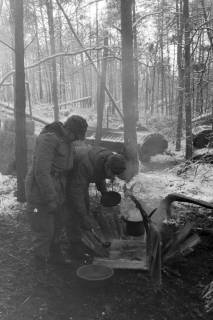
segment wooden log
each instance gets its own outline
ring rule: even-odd
[[[131,239],[132,240],[113,239],[109,252],[109,257],[102,258],[94,257],[93,264],[99,265],[103,265],[108,266],[112,268],[125,269],[137,269],[146,270],[148,269],[146,251],[146,245],[143,240],[139,240]]]
[[[81,239],[84,244],[97,255],[102,257],[106,257],[110,254],[109,253],[108,249],[103,246],[95,237],[92,233],[93,232],[88,231],[83,233]]]
[[[139,158],[141,162],[148,162],[151,156],[158,154],[162,154],[166,150],[168,146],[168,142],[163,135],[147,131],[137,131],[138,150]],[[123,131],[120,131],[116,129],[108,129],[104,128],[102,132],[102,137],[100,143],[100,145],[107,148],[111,150],[125,155],[126,153],[124,143],[124,135]],[[87,142],[91,144],[95,144],[95,128],[89,128],[87,132]]]
[[[205,129],[198,133],[193,135],[193,146],[198,149],[204,148],[207,147],[212,147],[213,145],[213,130],[211,129]]]
[[[162,154],[168,147],[168,142],[161,134],[144,131],[139,133],[138,135],[139,155],[140,161],[143,162],[148,162],[150,159],[150,157],[158,154]]]
[[[213,164],[213,154],[211,153],[207,150],[204,150],[206,151],[200,154],[194,154],[192,158],[192,162],[196,162],[203,163]]]
[[[136,260],[122,259],[117,259],[101,258],[95,257],[93,261],[93,264],[96,265],[102,265],[115,269],[127,269],[144,270],[148,270],[147,262],[144,260],[139,260],[141,261]]]

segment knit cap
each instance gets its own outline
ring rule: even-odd
[[[119,154],[112,154],[107,161],[110,168],[113,173],[114,174],[118,175],[122,173],[123,173],[126,168],[126,162],[124,156],[123,156]]]

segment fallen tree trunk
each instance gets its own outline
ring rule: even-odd
[[[138,151],[140,162],[149,162],[151,157],[158,154],[162,154],[166,150],[168,146],[168,142],[165,137],[160,134],[147,131],[141,131],[137,133]],[[104,128],[102,131],[102,137],[99,145],[107,148],[111,150],[125,155],[124,136],[123,131],[115,129],[108,129]],[[86,138],[89,143],[94,144],[95,142],[95,128],[88,128],[87,134],[87,138]]]
[[[148,162],[150,159],[150,157],[158,154],[162,154],[168,147],[168,141],[160,134],[156,133],[152,133],[148,131],[144,131],[139,133],[138,134],[139,156],[141,162]]]
[[[199,148],[212,147],[213,145],[213,131],[210,129],[205,129],[197,134],[193,135],[193,144],[194,148],[201,149]]]
[[[48,122],[38,117],[33,116],[29,114],[26,114],[26,117],[29,118],[30,118],[30,119],[43,124],[45,125],[49,123]],[[13,111],[14,113],[14,108],[9,106],[8,105],[1,102],[0,101],[0,106],[10,111]]]
[[[193,155],[192,160],[194,162],[204,163],[213,164],[213,154],[208,152],[207,150],[206,152],[205,152],[201,154],[197,154]]]

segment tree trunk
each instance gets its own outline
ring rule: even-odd
[[[57,76],[56,63],[56,59],[52,59],[51,66],[52,64],[52,96],[54,108],[54,119],[55,121],[59,120],[59,108],[58,104],[57,85]],[[49,30],[50,41],[51,55],[55,54],[56,50],[55,49],[55,41],[54,30],[53,11],[53,7],[52,0],[46,0],[46,4],[48,20]]]
[[[184,90],[183,85],[184,78],[183,65],[183,54],[182,50],[183,36],[183,27],[182,6],[182,0],[176,0],[177,23],[177,37],[178,41],[177,50],[177,55],[178,75],[178,94],[177,98],[178,106],[178,119],[177,126],[176,147],[176,151],[180,151],[181,147],[182,130],[183,122],[183,94]],[[179,6],[178,4],[179,1]]]
[[[133,39],[132,16],[132,0],[121,0],[121,26],[122,48],[122,100],[123,104],[124,124],[124,140],[126,152],[127,159],[129,160],[129,178],[138,172],[138,159],[137,146],[136,123],[136,110],[134,94],[135,93],[134,84],[134,70],[133,47]]]
[[[185,78],[184,82],[185,88],[185,106],[186,126],[186,159],[190,159],[192,156],[192,131],[191,110],[191,102],[190,81],[190,67],[191,63],[190,58],[190,33],[189,12],[189,0],[184,0],[183,3],[183,9],[184,25],[185,29],[184,32],[185,40],[185,44],[184,48],[185,50],[184,54],[185,64]]]
[[[212,29],[210,32],[210,28],[205,29],[207,30],[207,34],[210,42],[211,48],[212,52],[213,50],[213,40],[212,31],[211,33]],[[204,0],[200,0],[202,7],[204,18],[206,23],[208,20],[208,19],[205,6]]]
[[[152,116],[154,114],[154,110],[155,96],[155,84],[156,72],[156,68],[155,63],[157,62],[154,62],[152,73],[152,85],[151,90],[150,105],[150,111]]]
[[[100,75],[100,65],[99,56],[99,52],[98,49],[96,54],[97,62],[97,82],[96,89],[97,87],[96,94],[96,105],[97,111],[99,108],[98,104],[99,102],[100,92],[100,88],[101,76],[98,76],[99,73]],[[96,45],[98,48],[99,44],[99,13],[98,2],[96,2],[96,18],[95,16],[96,22]],[[97,117],[98,119],[98,114]]]
[[[97,102],[97,119],[96,138],[96,144],[98,145],[100,142],[102,134],[102,129],[103,115],[105,99],[105,95],[106,77],[107,66],[108,46],[108,36],[104,38],[104,47],[102,64],[102,68],[101,79],[100,83],[99,96]]]
[[[36,36],[37,52],[37,58],[39,62],[41,59],[41,52],[39,38],[38,26],[37,15],[35,3],[33,2],[34,15],[35,19],[35,32]],[[38,71],[39,93],[39,100],[42,101],[43,99],[43,93],[42,80],[41,69],[42,69],[40,65],[38,67]]]
[[[160,54],[161,64],[160,68],[161,72],[161,115],[165,114],[164,113],[165,108],[164,95],[164,71],[165,73],[164,66],[164,44],[163,40],[164,24],[164,19],[163,4],[163,0],[161,0],[161,10],[160,25],[159,35],[160,49]]]
[[[145,80],[145,108],[144,108],[146,116],[148,114],[150,110],[149,107],[149,64],[147,68],[146,67]],[[147,63],[149,63],[148,61]]]
[[[137,28],[136,23],[133,29],[133,35],[134,53],[134,87],[135,91],[134,95],[135,99],[136,115],[137,120],[139,120],[139,116],[138,101],[138,57],[137,40]],[[133,23],[137,22],[136,21],[136,5],[135,0],[133,0]]]
[[[69,27],[73,34],[76,40],[82,49],[84,49],[84,47],[81,41],[77,35],[71,23],[69,18],[68,17],[61,4],[59,0],[56,0],[57,3],[59,7],[63,13],[64,16],[69,26]],[[118,107],[114,99],[106,86],[105,85],[105,90],[114,107],[117,111],[121,118],[123,119],[123,116]],[[99,78],[100,78],[100,75],[94,62],[91,57],[87,51],[85,51],[85,54],[89,61],[92,65],[95,71]]]
[[[43,95],[46,97],[45,102],[50,103],[51,103],[51,82],[50,65],[48,61],[45,65],[44,63],[44,76],[46,80],[47,81],[44,81],[46,89],[46,93]],[[39,0],[39,6],[41,18],[41,22],[44,35],[45,45],[46,53],[48,57],[50,54],[48,45],[47,32],[42,6],[42,0]]]
[[[60,87],[59,91],[60,101],[62,102],[66,101],[66,97],[65,80],[65,70],[64,57],[61,57],[60,60]],[[62,37],[63,31],[63,26],[60,14],[60,11],[58,14],[58,19],[60,28],[59,35],[59,42],[60,52],[64,52],[62,51],[64,50]]]
[[[26,134],[25,121],[26,117],[25,112],[26,107],[25,96],[25,82],[24,59],[24,49],[23,26],[23,0],[16,0],[15,3],[15,121],[15,157],[16,161],[17,183],[17,197],[18,201],[25,202],[25,189],[24,180],[26,175],[27,167],[27,153]]]

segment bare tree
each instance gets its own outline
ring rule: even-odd
[[[98,91],[99,92],[99,96],[97,102],[97,119],[96,138],[96,143],[99,144],[101,139],[102,133],[102,129],[103,115],[105,99],[105,94],[106,78],[107,65],[108,45],[108,37],[107,35],[104,39],[104,48],[102,64],[101,79],[100,83],[100,87]]]
[[[131,172],[131,175],[135,174],[138,170],[138,159],[137,146],[136,123],[136,110],[134,94],[135,94],[134,83],[134,69],[133,46],[133,36],[132,13],[132,0],[121,0],[121,24],[122,46],[122,99],[123,103],[124,125],[124,140],[126,152],[126,155],[129,161],[129,172]]]
[[[178,76],[178,94],[177,98],[178,106],[178,117],[177,128],[176,147],[176,151],[180,151],[181,145],[182,132],[183,120],[183,94],[184,90],[183,85],[184,74],[183,69],[183,51],[182,47],[183,39],[183,23],[182,4],[182,0],[176,0],[176,10],[177,16],[176,14],[177,24],[177,56]]]
[[[41,58],[41,53],[39,37],[37,16],[36,11],[36,7],[34,2],[33,1],[34,18],[35,30],[36,36],[37,52],[37,57],[39,61]],[[42,102],[43,99],[43,95],[42,78],[41,71],[41,67],[39,64],[38,69],[38,74],[39,90],[39,97]]]
[[[137,120],[139,120],[139,116],[138,101],[138,56],[137,39],[137,32],[136,15],[136,5],[135,0],[133,0],[133,26],[134,24],[133,31],[133,36],[134,54],[134,83],[135,95],[134,93],[135,100],[136,112]]]
[[[58,104],[57,85],[57,78],[56,61],[54,58],[52,61],[52,94],[54,109],[54,118],[55,120],[59,120],[59,108]],[[46,0],[46,4],[48,20],[49,29],[50,43],[51,53],[52,55],[55,54],[55,43],[54,28],[53,11],[53,7],[52,0]]]
[[[24,59],[24,50],[23,17],[23,0],[16,0],[15,3],[15,121],[15,155],[16,161],[17,183],[17,197],[18,201],[25,202],[25,192],[24,181],[27,169],[27,150],[26,135],[25,122],[26,118],[25,111],[26,107],[25,96],[25,82]]]
[[[186,126],[186,159],[190,159],[192,156],[192,131],[191,110],[191,101],[190,80],[191,59],[190,54],[190,37],[189,6],[189,0],[184,0],[183,3],[183,7],[184,31],[185,44],[184,48],[185,52],[184,51],[185,69],[185,78],[184,82],[185,88],[185,106]]]

